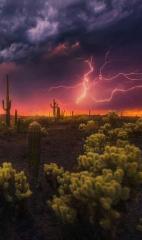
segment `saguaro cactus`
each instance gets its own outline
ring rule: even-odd
[[[15,126],[17,126],[18,120],[18,112],[15,108],[15,110],[14,123]]]
[[[72,119],[74,116],[74,111],[72,111],[71,113]]]
[[[54,100],[56,99],[53,99],[53,103],[51,104],[50,105],[51,109],[52,107],[53,113],[53,117],[56,117],[57,115],[57,109],[58,105],[56,101]]]
[[[7,74],[6,79],[6,100],[4,101],[3,99],[2,102],[3,109],[5,112],[5,116],[6,126],[9,127],[10,127],[10,114],[11,106],[11,102],[9,94],[9,79]]]
[[[36,122],[32,122],[29,126],[28,135],[28,143],[29,161],[29,171],[31,178],[32,182],[36,183],[38,182],[39,170],[40,166],[40,162],[41,144],[41,127],[39,123],[35,121]]]
[[[61,111],[59,106],[57,106],[57,118],[60,118],[61,116]]]

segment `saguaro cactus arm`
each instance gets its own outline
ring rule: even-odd
[[[9,81],[8,76],[7,74],[6,83],[6,97],[5,102],[3,99],[2,101],[2,105],[3,109],[6,113],[6,124],[9,128],[10,124],[10,115],[11,105],[11,101],[9,95]]]

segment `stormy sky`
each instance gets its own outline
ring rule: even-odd
[[[142,7],[142,0],[39,0],[0,0],[0,97],[3,98],[5,89],[5,75],[9,74],[11,89],[11,97],[13,101],[13,109],[17,107],[21,114],[43,114],[48,112],[50,103],[52,98],[56,98],[62,107],[67,110],[86,111],[87,109],[100,110],[114,110],[123,111],[128,110],[135,111],[142,110]],[[92,61],[93,70],[88,76],[88,82],[85,90],[84,86],[85,75],[90,69],[87,61]],[[76,100],[81,96],[83,96],[79,102]],[[1,113],[3,108],[0,108]]]

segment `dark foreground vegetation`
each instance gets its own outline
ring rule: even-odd
[[[97,116],[86,116],[55,119],[43,117],[37,118],[27,118],[18,120],[16,117],[11,126],[7,126],[1,120],[0,127],[0,239],[5,240],[90,240],[120,239],[139,240],[142,238],[142,135],[142,118],[134,118],[120,117],[113,112],[103,117]]]

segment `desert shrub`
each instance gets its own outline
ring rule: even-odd
[[[95,133],[97,134],[93,134],[88,137],[87,138],[85,142],[84,148],[85,150],[85,152],[93,152],[102,153],[104,150],[104,148],[106,144],[106,136],[104,134],[100,133]]]
[[[125,131],[128,131],[126,132],[130,135],[134,133],[136,126],[136,124],[134,123],[124,123],[123,127]]]
[[[127,145],[123,147],[107,146],[106,146],[104,151],[103,154],[93,153],[88,153],[80,156],[78,162],[79,160],[79,166],[81,170],[93,171],[96,175],[102,174],[103,170],[105,169],[109,169],[112,171],[116,171],[121,168],[121,173],[123,170],[123,183],[127,182],[127,185],[132,185],[132,186],[139,183],[139,180],[141,183],[142,173],[142,158],[140,149],[132,145]]]
[[[87,133],[91,133],[90,134],[98,130],[98,125],[94,120],[90,120],[85,124],[86,123],[81,123],[79,126],[79,130],[83,131]]]
[[[16,129],[13,127],[9,127],[9,128],[4,125],[3,124],[0,128],[0,135],[3,136],[8,136],[6,137],[12,136],[16,134]]]
[[[102,133],[93,134],[86,139],[84,147],[84,154],[78,157],[78,166],[76,172],[69,172],[64,170],[56,165],[45,165],[44,169],[46,176],[50,175],[50,179],[56,179],[56,190],[52,198],[48,201],[49,205],[63,223],[69,223],[73,224],[78,223],[84,223],[92,225],[97,229],[101,229],[110,233],[110,236],[115,236],[116,229],[121,219],[125,213],[126,205],[130,199],[134,199],[138,194],[137,188],[142,185],[142,154],[139,148],[129,144],[127,132],[122,128],[119,128],[112,130],[116,138],[115,142],[115,146],[110,144],[110,136],[106,136]],[[105,130],[110,128],[109,124],[105,129]]]
[[[45,127],[41,127],[41,134],[44,138],[45,137],[48,135],[48,132],[46,128]]]
[[[121,123],[120,118],[115,112],[111,112],[109,113],[105,116],[103,117],[103,121],[104,123],[108,123],[114,128],[115,127],[119,127]]]
[[[136,227],[136,229],[140,232],[142,232],[142,218],[140,218]]]
[[[115,128],[110,130],[109,130],[106,135],[109,143],[112,145],[117,144],[115,143],[119,140],[127,141],[129,138],[129,136],[126,130],[122,128]]]
[[[110,123],[106,123],[100,127],[99,132],[104,134],[107,135],[111,129],[111,127]]]
[[[27,199],[31,196],[32,192],[31,192],[29,184],[25,175],[23,171],[19,172],[14,169],[11,163],[4,162],[0,167],[0,195],[1,203],[3,203],[4,204],[1,204],[2,209],[3,207],[8,205],[13,206],[17,206],[15,205],[19,204]]]
[[[95,153],[87,153],[86,158],[83,156],[79,158],[79,162],[80,172],[73,173],[65,172],[61,175],[59,174],[57,179],[59,186],[55,196],[49,202],[49,204],[59,218],[65,223],[72,223],[85,221],[95,225],[95,227],[100,227],[107,230],[115,231],[115,227],[120,218],[123,216],[123,212],[120,208],[121,204],[124,208],[126,201],[136,194],[136,187],[142,183],[142,166],[141,153],[139,149],[129,145],[124,148],[111,147],[107,147],[102,155]]]
[[[142,118],[140,118],[136,121],[136,125],[135,130],[137,133],[141,133],[142,135]]]
[[[130,137],[137,136],[140,134],[141,136],[142,132],[142,119],[140,118],[134,123],[124,123],[123,128],[128,134]]]
[[[81,123],[79,126],[79,130],[84,131],[86,130],[86,124],[85,123]]]
[[[58,183],[58,178],[62,176],[64,172],[64,170],[61,166],[60,168],[56,163],[52,163],[48,164],[45,164],[44,167],[44,171],[46,178],[47,181],[51,188],[52,187],[53,189],[57,189]]]

